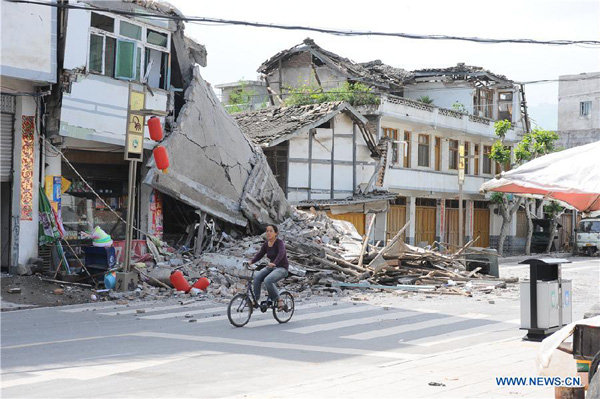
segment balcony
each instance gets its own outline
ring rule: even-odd
[[[393,167],[386,171],[385,184],[389,190],[393,192],[405,190],[420,192],[428,192],[438,196],[443,193],[450,194],[458,194],[458,179],[457,172],[441,172],[424,169],[415,169],[395,168]],[[476,176],[466,174],[463,188],[465,196],[480,197],[479,189],[484,182],[492,178],[492,175]]]
[[[468,114],[449,109],[438,107],[420,102],[397,96],[384,95],[376,112],[384,117],[388,117],[405,121],[411,123],[432,126],[440,130],[458,131],[467,134],[495,138],[494,127],[495,120],[483,117]],[[507,135],[507,140],[516,141],[521,134],[521,128],[517,126],[512,128]]]

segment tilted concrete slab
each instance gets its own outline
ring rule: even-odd
[[[249,221],[253,224],[277,223],[282,221],[291,213],[291,209],[272,173],[261,150],[253,145],[246,137],[233,119],[224,109],[209,86],[201,77],[198,66],[194,66],[191,82],[185,92],[185,104],[178,117],[176,128],[162,143],[169,155],[171,165],[166,175],[152,166],[144,182],[164,193],[220,219],[245,227]]]

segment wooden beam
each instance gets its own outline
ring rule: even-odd
[[[358,262],[358,266],[362,268],[363,265],[364,255],[369,239],[374,223],[375,223],[376,215],[373,215],[373,217],[370,222],[367,231],[366,235],[363,240],[363,243],[362,243],[360,256]]]
[[[197,238],[196,240],[194,252],[195,256],[199,256],[201,254],[202,250],[202,245],[204,238],[205,225],[206,217],[206,212],[204,212],[200,211],[199,214],[200,218]]]

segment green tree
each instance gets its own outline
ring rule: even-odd
[[[553,131],[549,131],[537,128],[531,132],[526,134],[522,139],[515,147],[515,159],[518,164],[524,163],[536,158],[550,153],[556,150],[555,144],[559,137],[557,133]],[[526,255],[531,255],[531,246],[532,236],[534,228],[532,218],[532,213],[535,213],[536,208],[544,202],[540,200],[530,199],[526,199],[524,204],[528,227],[525,251]]]
[[[555,150],[555,143],[558,138],[557,132],[548,131],[538,128],[526,134],[516,146],[514,151],[516,164],[522,164],[540,156],[547,154]],[[505,239],[508,234],[508,230],[514,214],[525,200],[523,196],[508,196],[501,193],[493,193],[491,201],[499,205],[500,213],[503,219],[499,240],[498,251],[502,255]],[[510,149],[504,143],[506,135],[512,126],[509,120],[498,121],[494,124],[495,132],[498,139],[493,145],[490,155],[490,158],[500,164],[502,169],[511,163],[511,154]],[[531,242],[531,238],[533,231],[533,223],[531,219],[531,211],[532,199],[525,202],[526,213],[528,222],[528,236],[526,246],[526,254],[530,255]]]
[[[235,113],[245,111],[251,108],[252,101],[252,97],[258,94],[253,90],[247,88],[247,83],[241,79],[239,82],[241,87],[235,90],[230,94],[228,104],[226,108],[229,113]]]
[[[546,248],[545,253],[549,253],[551,249],[553,241],[557,231],[557,228],[560,217],[564,212],[565,208],[555,201],[550,201],[550,203],[544,207],[544,210],[551,220],[549,241]]]
[[[524,197],[518,197],[501,193],[494,193],[491,198],[491,202],[498,205],[502,219],[502,223],[497,252],[501,255],[503,254],[504,245],[513,216],[520,206]],[[510,153],[510,149],[507,149],[504,143],[506,135],[512,125],[510,121],[506,120],[498,121],[494,124],[495,133],[498,139],[491,148],[490,158],[498,163],[502,169],[511,162]]]
[[[379,96],[371,91],[373,90],[366,85],[359,83],[344,82],[342,86],[328,90],[324,90],[320,87],[306,84],[295,88],[288,87],[284,103],[286,106],[297,105],[317,104],[326,102],[345,101],[354,106],[374,104],[379,104],[380,100]]]

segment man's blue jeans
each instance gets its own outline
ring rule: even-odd
[[[285,268],[281,267],[265,267],[254,277],[253,286],[254,293],[257,301],[257,303],[261,295],[261,286],[264,280],[265,286],[268,292],[269,297],[272,301],[276,301],[279,297],[279,293],[276,286],[277,282],[288,276],[288,272]]]

